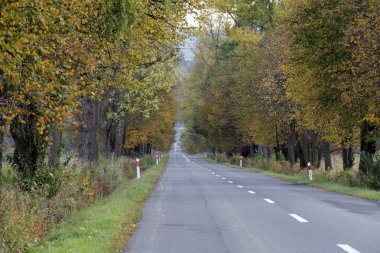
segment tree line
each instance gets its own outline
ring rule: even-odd
[[[379,2],[372,0],[359,1],[323,0],[274,1],[270,0],[246,1],[219,0],[210,2],[212,10],[218,10],[219,18],[207,19],[200,25],[194,64],[186,80],[184,114],[187,121],[187,127],[182,142],[185,148],[191,152],[208,151],[215,153],[225,153],[228,157],[235,153],[250,156],[259,153],[266,157],[274,154],[278,160],[282,156],[293,165],[297,163],[305,168],[308,161],[315,167],[320,167],[323,158],[326,169],[332,169],[331,152],[340,150],[344,169],[352,168],[354,160],[354,151],[360,151],[362,158],[369,156],[374,161],[378,149],[380,117],[379,61],[380,43],[378,34],[379,26]],[[369,168],[361,159],[360,170],[367,173]]]
[[[96,164],[100,154],[119,156],[132,151],[147,153],[153,149],[167,152],[174,137],[174,126],[176,119],[176,100],[172,89],[175,83],[175,67],[179,54],[178,47],[183,40],[188,29],[186,18],[187,13],[198,6],[196,1],[164,1],[154,0],[132,1],[121,0],[51,1],[8,0],[0,2],[0,163],[3,164],[4,134],[8,128],[15,145],[11,161],[23,179],[25,189],[29,188],[37,170],[48,160],[49,165],[54,166],[59,160],[63,133],[68,133],[76,143],[79,164]]]

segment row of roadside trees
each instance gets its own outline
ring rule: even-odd
[[[0,163],[3,164],[4,134],[8,128],[16,148],[11,159],[12,163],[26,183],[23,187],[27,190],[36,172],[45,162],[49,150],[49,165],[53,165],[58,161],[63,132],[67,133],[77,149],[79,164],[98,163],[99,154],[119,156],[131,150],[147,152],[153,149],[167,151],[174,137],[173,128],[176,116],[176,100],[172,89],[175,82],[175,66],[178,56],[178,47],[188,29],[186,22],[186,14],[197,6],[196,1],[153,1],[149,0],[137,1],[90,0],[84,1],[38,1],[21,0],[17,1],[1,1],[0,7]]]
[[[200,26],[195,61],[187,80],[185,106],[184,114],[187,120],[187,129],[182,141],[186,149],[192,152],[209,150],[215,153],[225,153],[228,157],[237,152],[249,157],[259,153],[270,157],[273,152],[278,160],[282,156],[293,165],[298,162],[301,167],[305,167],[307,162],[311,162],[314,167],[320,167],[323,158],[325,169],[332,169],[331,153],[340,150],[344,169],[353,167],[355,151],[360,152],[363,158],[360,163],[360,171],[367,172],[373,168],[363,161],[369,157],[369,163],[374,164],[378,160],[375,156],[379,139],[380,111],[379,55],[380,43],[378,33],[373,32],[379,30],[379,2],[374,0],[356,1],[325,0],[273,1],[269,0],[249,1],[237,1],[221,0],[212,2],[212,10],[218,10],[220,17],[207,20]]]

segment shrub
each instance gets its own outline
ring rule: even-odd
[[[33,180],[31,186],[31,190],[39,193],[39,195],[42,195],[48,198],[49,198],[55,195],[60,189],[62,185],[63,181],[63,179],[61,173],[63,171],[54,167],[42,166],[36,170],[34,179]]]
[[[281,164],[278,162],[273,162],[271,165],[271,171],[272,171],[276,173],[282,173],[283,171]]]
[[[240,155],[235,154],[229,158],[229,163],[235,165],[240,165]],[[243,161],[243,165],[245,165],[245,161]]]
[[[7,163],[3,163],[3,168],[0,174],[0,183],[4,185],[11,186],[18,186],[19,184],[19,179],[17,173],[17,172],[11,165]]]
[[[36,206],[32,199],[24,193],[18,190],[7,188],[9,189],[0,191],[0,203],[7,203],[0,205],[0,252],[25,252],[29,245],[38,241],[44,235],[39,233],[41,228],[38,224]]]
[[[153,155],[144,155],[140,160],[141,165],[141,169],[144,170],[150,167],[155,163],[155,159]]]
[[[380,156],[378,155],[373,155],[362,153],[361,156],[361,161],[363,166],[363,170],[360,174],[360,177],[362,181],[365,186],[371,188],[371,189],[380,190]]]
[[[227,154],[221,153],[216,153],[215,158],[217,161],[218,162],[223,162],[223,163],[228,161],[228,159],[226,155]]]
[[[330,178],[330,181],[334,181],[347,186],[361,186],[362,184],[357,172],[356,172],[352,170],[346,170],[348,171],[343,171],[337,174],[335,178]]]
[[[78,168],[75,164],[69,165],[70,163],[61,164],[61,168],[43,166],[37,169],[31,191],[27,192],[21,190],[20,183],[20,178],[16,170],[10,166],[6,164],[1,174],[0,197],[0,245],[0,252],[24,252],[32,245],[39,242],[43,238],[46,233],[52,229],[72,212],[87,206],[102,197],[108,195],[119,186],[127,180],[136,177],[135,160],[123,157],[114,162],[102,158],[98,167],[84,167]],[[152,165],[155,161],[153,156],[148,155],[141,158],[142,168],[146,169]]]
[[[262,155],[260,154],[258,154],[254,156],[252,164],[254,165],[252,166],[260,169],[269,170],[270,170],[273,162],[272,160],[268,159]]]

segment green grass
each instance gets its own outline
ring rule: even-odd
[[[99,201],[87,208],[75,213],[55,231],[50,234],[42,244],[31,249],[27,252],[60,252],[90,253],[101,252],[121,252],[126,246],[129,238],[133,233],[136,227],[136,223],[141,219],[144,202],[156,185],[160,177],[166,166],[168,158],[164,157],[159,165],[155,165],[144,172],[139,180],[134,179],[119,188],[111,195]]]
[[[307,185],[318,188],[327,190],[352,196],[364,199],[380,201],[380,191],[377,191],[369,189],[357,187],[352,187],[340,184],[340,183],[324,180],[326,179],[321,179],[314,176],[313,181],[309,181],[307,175],[290,175],[286,174],[276,173],[272,171],[255,168],[249,167],[245,167],[241,168],[238,166],[227,163],[221,163],[227,166],[239,169],[243,169],[256,172],[264,175],[284,180],[290,181],[295,183]],[[215,163],[215,160],[208,158],[205,159],[209,162]]]

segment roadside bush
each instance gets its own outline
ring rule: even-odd
[[[246,158],[244,161],[244,165],[247,167],[254,167],[253,164],[254,161],[253,158]]]
[[[235,154],[229,158],[229,163],[235,165],[240,165],[240,155]],[[243,165],[245,165],[245,161],[243,161]]]
[[[10,166],[11,165],[7,163],[3,163],[3,168],[0,174],[0,184],[10,186],[18,186],[19,184],[19,179],[17,173],[17,171]]]
[[[131,179],[135,177],[136,177],[135,161],[134,161],[131,159],[127,159],[123,162],[122,167],[123,172],[127,179]]]
[[[272,160],[268,159],[262,155],[260,154],[258,154],[254,156],[252,163],[253,167],[260,168],[258,169],[270,170],[273,162]]]
[[[217,162],[221,162],[223,163],[228,161],[228,160],[227,156],[223,153],[216,153],[215,158],[217,161]]]
[[[31,190],[40,194],[38,195],[42,195],[48,198],[52,197],[53,196],[60,190],[63,183],[63,179],[61,174],[62,170],[54,167],[42,166],[36,170],[34,179],[33,180],[31,186]]]
[[[135,160],[123,157],[113,162],[102,158],[98,167],[83,167],[79,168],[73,163],[70,165],[66,163],[60,167],[42,167],[37,170],[31,191],[25,192],[20,189],[20,179],[16,170],[6,163],[0,177],[0,252],[24,252],[31,246],[43,239],[45,234],[51,230],[71,213],[89,205],[100,198],[108,195],[127,180],[136,177]],[[151,166],[155,161],[153,157],[148,155],[141,158],[141,166],[145,169]]]
[[[377,190],[380,190],[380,156],[378,155],[373,155],[362,153],[361,156],[361,161],[363,165],[363,172],[360,172],[360,177],[364,185],[369,188]]]
[[[357,172],[352,170],[347,170],[349,171],[343,171],[337,174],[335,178],[330,178],[330,181],[334,181],[347,186],[355,187],[359,187],[363,185],[363,184]]]
[[[271,171],[275,172],[276,173],[282,173],[283,171],[282,165],[278,162],[273,162],[271,165]]]
[[[39,229],[40,228],[38,224],[36,203],[26,194],[16,189],[10,188],[0,190],[0,252],[25,252],[30,245],[39,241],[41,235]]]
[[[144,155],[140,160],[141,165],[141,169],[144,170],[150,167],[155,163],[155,159],[153,155]]]

